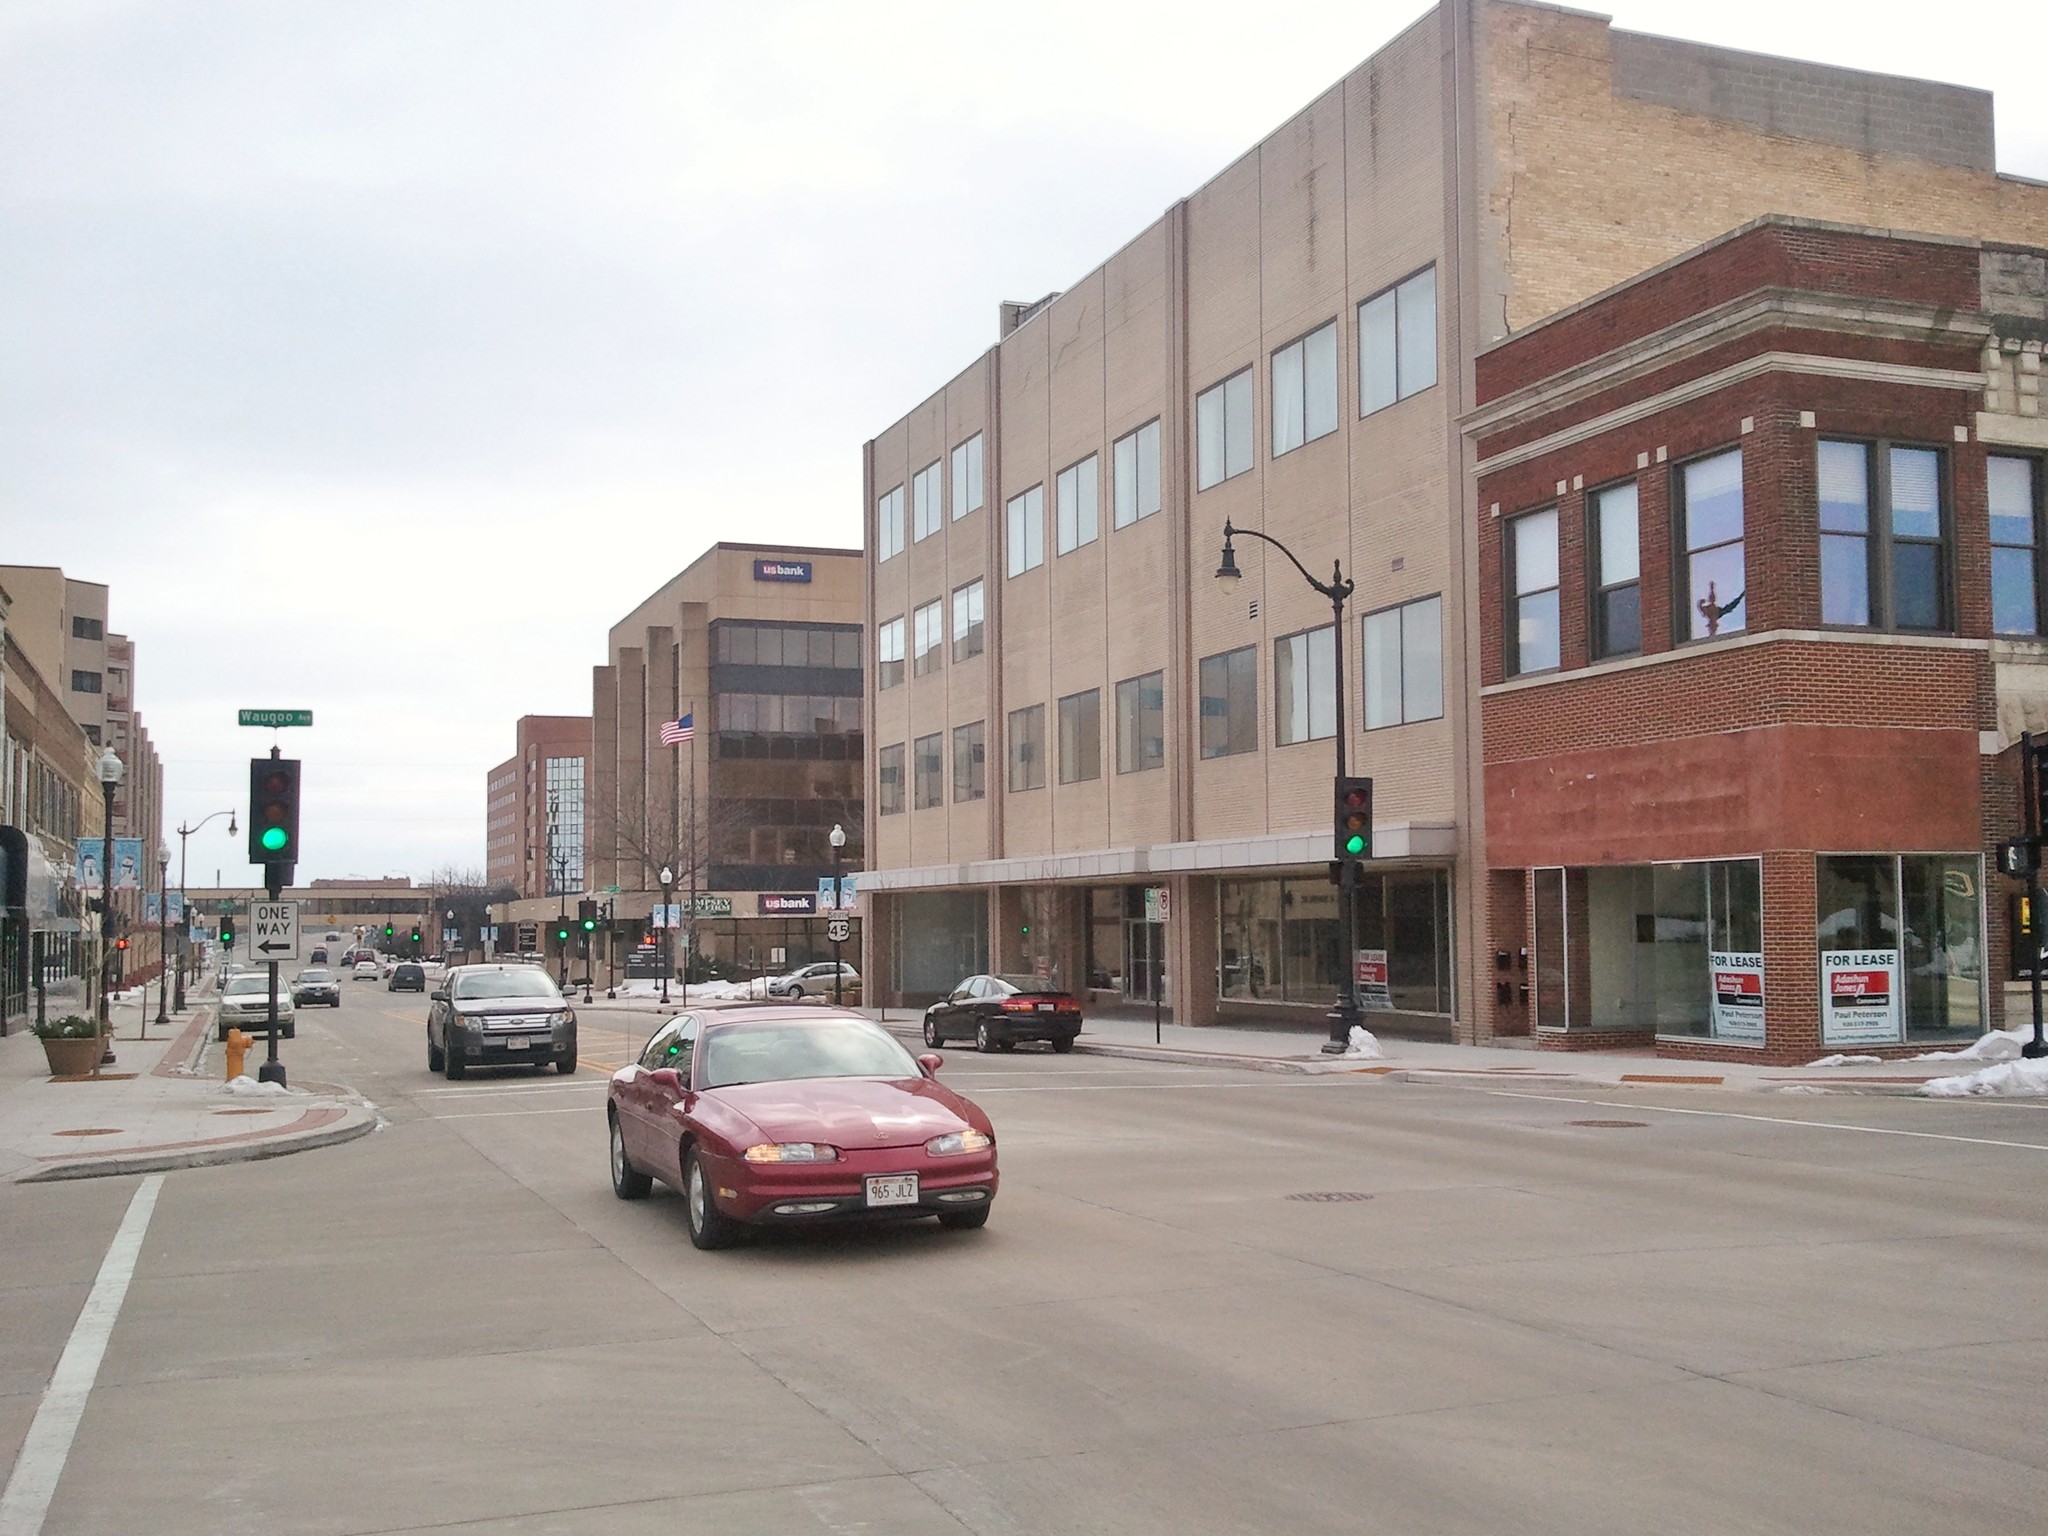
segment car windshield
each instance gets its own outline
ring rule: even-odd
[[[416,976],[423,974],[421,966],[414,963],[402,963],[395,968],[395,975]]]
[[[559,996],[554,982],[545,973],[524,968],[515,970],[487,971],[468,974],[457,978],[454,995],[457,1000],[507,998],[554,998]]]
[[[303,982],[310,982],[314,983],[330,981],[333,979],[331,973],[323,969],[308,969],[300,973],[296,979]]]
[[[1048,993],[1058,990],[1046,979],[1029,976],[1005,975],[993,978],[997,984],[997,995],[1003,995],[1020,993],[1029,994]]]
[[[229,978],[224,989],[224,995],[241,995],[254,993],[267,995],[269,988],[268,975],[253,972],[239,974]]]
[[[839,1077],[909,1078],[920,1075],[915,1062],[900,1044],[880,1027],[860,1020],[823,1020],[798,1023],[754,1023],[721,1027],[706,1032],[700,1048],[703,1086],[713,1088],[760,1082]]]

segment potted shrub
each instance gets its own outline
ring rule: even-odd
[[[103,1055],[103,1043],[94,1020],[82,1015],[72,1014],[36,1024],[35,1032],[42,1041],[52,1076],[83,1076],[93,1071]]]

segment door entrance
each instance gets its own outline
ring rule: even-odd
[[[1125,921],[1124,994],[1127,1000],[1149,1002],[1159,1001],[1165,960],[1165,926],[1137,918]]]

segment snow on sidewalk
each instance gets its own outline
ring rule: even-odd
[[[1964,1075],[1933,1079],[1922,1085],[1919,1091],[1922,1095],[1937,1097],[2048,1097],[2048,1058],[2001,1062]]]

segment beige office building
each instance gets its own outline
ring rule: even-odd
[[[2048,232],[2048,188],[1995,174],[1988,94],[1630,34],[1587,12],[1492,0],[1446,0],[1062,293],[1002,309],[998,343],[866,445],[867,620],[873,655],[865,906],[870,1000],[919,1001],[977,970],[1046,972],[1103,1000],[1164,998],[1180,1022],[1318,1013],[1335,998],[1351,950],[1385,952],[1387,1005],[1405,1026],[1472,1040],[1489,1036],[1498,957],[1474,951],[1489,893],[1478,731],[1476,526],[1483,517],[1460,424],[1473,407],[1473,356],[1503,338],[1765,212],[2037,242]],[[1350,765],[1376,781],[1375,859],[1351,935],[1338,925],[1331,785],[1340,657]],[[1340,636],[1327,602],[1276,549],[1238,538],[1239,582],[1215,582],[1226,520],[1283,541],[1316,578],[1356,581]]]

